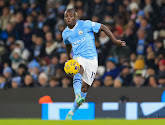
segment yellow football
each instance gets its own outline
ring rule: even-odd
[[[80,69],[80,67],[79,63],[75,60],[71,59],[72,60],[69,60],[65,63],[64,70],[68,75],[74,75],[78,73]]]

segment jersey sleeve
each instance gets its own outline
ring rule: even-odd
[[[101,25],[101,23],[93,22],[89,20],[86,20],[88,21],[84,21],[86,22],[86,26],[92,30],[93,32],[98,33],[100,29]]]
[[[67,36],[63,31],[62,35],[64,43],[65,44],[70,44],[70,43],[67,38]]]

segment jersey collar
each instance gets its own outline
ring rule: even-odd
[[[68,30],[74,31],[78,24],[76,21],[76,25],[71,29],[67,26]]]

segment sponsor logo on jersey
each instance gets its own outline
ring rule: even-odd
[[[72,43],[73,46],[77,46],[81,44],[82,42],[86,40],[86,38],[85,37],[81,38],[81,39],[77,41]]]

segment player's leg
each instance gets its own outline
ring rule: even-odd
[[[82,100],[81,104],[78,104],[76,100],[76,98],[75,98],[72,109],[70,110],[66,117],[66,120],[72,120],[72,117],[77,110],[85,100],[88,90],[88,89],[90,86],[86,83],[82,81],[81,95],[81,97],[80,97],[83,101]]]
[[[83,83],[82,81],[81,96],[85,98],[86,98],[86,97],[88,90],[92,84],[94,80],[96,72],[97,72],[98,62],[97,60],[85,60],[89,63],[86,64],[86,68],[87,67],[83,75],[82,79]]]
[[[97,71],[97,68],[98,64],[97,60],[93,60],[93,61],[85,59],[79,58],[81,60],[77,61],[83,65],[83,68],[81,65],[80,70],[81,78],[83,82],[81,82],[81,90],[80,92],[80,86],[78,85],[79,87],[76,87],[78,83],[77,82],[77,81],[73,83],[73,87],[75,92],[75,96],[76,96],[72,109],[69,112],[66,118],[67,120],[71,120],[73,115],[75,112],[79,107],[85,100],[88,90],[88,88],[92,85],[95,75]],[[78,93],[76,89],[78,88]],[[83,73],[83,78],[82,76]],[[84,68],[86,69],[83,69]]]
[[[82,91],[82,85],[83,81],[81,80],[81,87],[80,86],[79,91],[80,93],[75,93],[76,98],[76,102],[79,106],[86,100],[84,99],[86,98],[82,97],[81,93],[82,94],[81,89]],[[84,72],[84,70],[82,66],[80,66],[80,70],[79,73],[81,76],[81,78],[82,80],[82,75]],[[74,83],[73,86],[75,86]],[[74,88],[75,90],[75,87]]]
[[[86,82],[82,82],[81,95],[82,97],[86,98],[87,93],[89,88],[90,88],[90,84],[89,86]]]
[[[81,94],[82,80],[81,82],[83,71],[84,71],[82,66],[80,64],[80,69],[79,73],[75,74],[73,78],[73,87],[75,95],[75,96],[79,94]]]
[[[82,66],[80,66],[80,70],[79,73],[75,74],[73,80],[73,87],[75,95],[76,98],[75,98],[72,109],[70,110],[66,117],[66,120],[72,120],[72,116],[73,116],[75,112],[79,107],[82,103],[83,102],[85,101],[85,98],[81,97],[81,92],[82,84],[82,80],[81,82],[82,75],[84,71]]]

